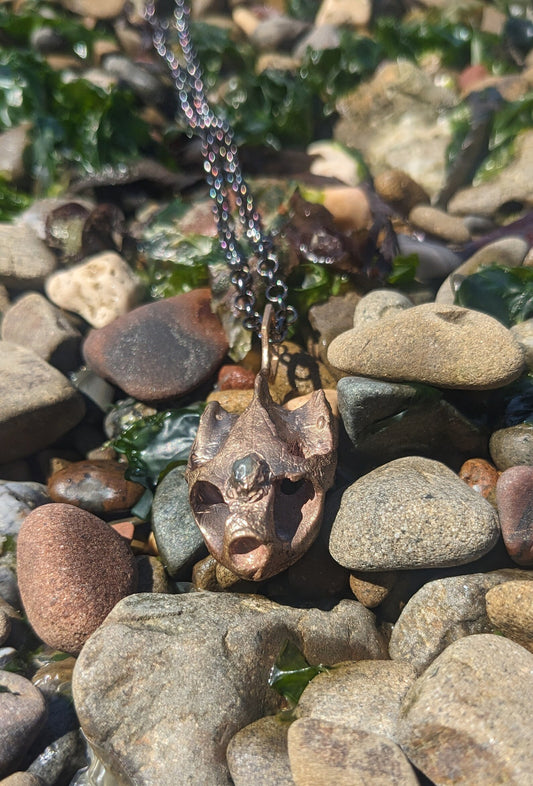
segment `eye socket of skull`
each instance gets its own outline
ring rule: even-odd
[[[274,502],[274,519],[277,535],[282,542],[291,543],[292,547],[297,547],[300,541],[305,538],[309,531],[313,526],[321,509],[322,495],[318,493],[310,479],[303,477],[296,479],[284,478],[276,484]]]
[[[204,538],[210,550],[220,551],[223,545],[225,525],[229,514],[229,508],[217,486],[205,480],[198,480],[193,486],[190,492],[190,503]]]

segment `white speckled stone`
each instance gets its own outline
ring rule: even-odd
[[[96,255],[78,265],[56,273],[48,278],[45,289],[48,296],[56,305],[79,314],[92,326],[98,328],[103,327],[129,311],[139,302],[142,290],[142,283],[118,253],[107,251]]]

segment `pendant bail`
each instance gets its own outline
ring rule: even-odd
[[[265,307],[261,324],[260,336],[261,340],[261,371],[264,373],[268,380],[272,380],[276,375],[278,360],[278,354],[274,355],[271,337],[275,322],[275,314],[273,306],[270,302]]]

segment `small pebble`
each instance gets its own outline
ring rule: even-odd
[[[218,376],[218,386],[220,391],[233,390],[245,390],[252,389],[254,385],[255,375],[253,372],[238,365],[223,365],[219,371]]]
[[[478,458],[474,458],[466,461],[459,470],[459,477],[467,483],[472,489],[476,491],[493,504],[495,503],[496,495],[496,485],[500,474],[493,464],[484,459]]]
[[[45,485],[31,481],[21,482],[5,480],[0,480],[0,535],[17,535],[21,525],[28,513],[41,505],[49,503],[50,499]]]
[[[402,293],[394,290],[384,289],[377,289],[363,296],[356,305],[353,317],[353,328],[357,328],[361,329],[374,324],[381,320],[413,306],[412,301]]]
[[[351,728],[346,726],[312,718],[298,719],[288,729],[288,748],[291,770],[296,786],[351,786],[360,782],[371,786],[388,783],[400,786],[417,786],[419,782],[408,760],[398,745],[386,737]]]
[[[462,786],[485,786],[489,783],[522,786],[530,782],[533,769],[533,750],[531,730],[531,697],[533,693],[533,655],[521,646],[501,636],[481,634],[462,638],[450,644],[413,685],[404,698],[398,728],[398,740],[410,761],[434,783]]]
[[[137,578],[134,557],[125,542],[105,522],[88,512],[67,504],[52,503],[40,507],[26,517],[19,534],[17,556],[17,566],[20,592],[28,620],[39,637],[51,647],[74,654],[79,652],[86,640],[103,621],[109,612],[120,599],[135,591]]]
[[[533,575],[517,569],[505,569],[486,573],[476,573],[447,577],[427,582],[410,598],[401,613],[392,631],[389,646],[389,654],[394,661],[409,662],[420,675],[450,643],[465,636],[493,632],[493,626],[487,615],[485,596],[493,587],[508,582],[533,579]]]
[[[428,205],[418,205],[412,209],[409,215],[409,220],[414,226],[430,235],[441,239],[441,240],[455,244],[464,244],[470,240],[470,234],[462,219],[448,214],[444,211]]]
[[[65,376],[28,349],[5,341],[0,341],[0,398],[2,405],[0,412],[0,464],[28,456],[49,445],[79,423],[85,413],[85,406],[82,398]]]
[[[4,316],[1,331],[2,339],[28,348],[55,367],[61,370],[72,370],[80,364],[80,352],[81,334],[70,322],[62,311],[54,306],[42,294],[34,292],[26,294],[15,302]]]
[[[277,716],[267,716],[256,721],[240,730],[230,741],[227,751],[227,758],[229,770],[235,786],[290,786],[294,784],[290,769],[287,747],[287,738],[288,724]]]
[[[193,390],[212,376],[220,366],[228,348],[226,337],[219,321],[210,309],[210,289],[199,289],[142,306],[118,318],[104,328],[91,331],[85,341],[83,352],[88,365],[98,374],[116,385],[134,398],[147,402],[161,401],[181,396]]]
[[[0,223],[0,283],[11,289],[18,290],[41,289],[46,279],[56,268],[56,260],[54,255],[28,224],[20,224]]]
[[[489,448],[491,457],[498,470],[503,471],[518,465],[533,466],[533,424],[523,423],[494,431],[489,442]]]
[[[402,570],[411,568],[440,567],[469,563],[487,553],[495,544],[499,535],[498,517],[493,507],[482,497],[467,486],[446,466],[436,461],[417,456],[397,459],[379,467],[355,481],[343,494],[339,510],[333,523],[329,544],[330,552],[334,559],[351,570],[367,571]]]
[[[137,483],[127,480],[124,475],[127,465],[115,461],[93,460],[71,463],[50,476],[48,480],[48,493],[53,502],[75,505],[101,517],[117,517],[122,514],[127,514],[144,493],[144,487]]]
[[[516,642],[533,653],[533,581],[510,581],[492,588],[485,597],[488,617],[498,631],[502,632],[506,637]]]
[[[194,563],[203,558],[207,553],[203,538],[193,516],[189,501],[189,491],[182,467],[176,467],[168,473],[158,485],[156,490],[152,508],[152,528],[162,561],[170,576],[181,578],[188,574]]]
[[[412,177],[402,170],[393,169],[385,171],[376,175],[374,183],[376,191],[381,198],[392,206],[400,215],[407,216],[416,205],[429,203],[430,197],[423,187],[418,184]]]
[[[397,578],[397,573],[393,571],[367,573],[351,571],[349,580],[350,588],[358,601],[368,608],[374,608],[380,605],[387,597]]]
[[[8,776],[16,768],[25,752],[30,748],[31,744],[45,721],[46,713],[46,707],[43,695],[30,681],[21,675],[5,671],[0,671],[0,777]]]
[[[513,466],[501,473],[496,488],[496,500],[504,543],[509,554],[516,563],[523,566],[533,566],[533,466]]]
[[[115,252],[107,251],[96,255],[77,265],[49,276],[46,282],[46,293],[52,302],[58,306],[79,314],[91,325],[96,328],[102,328],[129,311],[139,302],[142,291],[140,280],[123,259]]]
[[[334,669],[317,675],[305,688],[295,710],[296,718],[313,718],[340,724],[394,739],[402,701],[406,693],[414,682],[417,675],[413,666],[406,662],[386,660],[371,660],[366,659],[356,662],[348,662],[340,664]]]
[[[388,380],[423,382],[441,387],[481,390],[502,387],[519,377],[524,367],[523,352],[509,331],[495,319],[485,314],[456,306],[441,306],[432,302],[403,310],[393,316],[360,330],[355,328],[337,337],[329,347],[328,358],[331,364],[346,372]]]

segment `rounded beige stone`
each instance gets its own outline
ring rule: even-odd
[[[422,382],[446,388],[481,390],[503,387],[518,378],[524,369],[524,352],[509,330],[491,316],[461,307],[428,303],[410,308],[366,328],[347,331],[334,339],[328,350],[328,360],[332,365],[345,372],[385,380]]]
[[[96,328],[105,327],[119,316],[128,312],[139,302],[142,290],[141,282],[122,257],[114,252],[106,251],[64,271],[60,271],[48,277],[45,287],[47,296],[59,307],[79,314],[91,325]]]
[[[423,231],[447,241],[460,244],[470,241],[470,233],[460,217],[452,216],[437,208],[427,205],[418,205],[412,209],[409,215],[409,220],[414,226]]]
[[[492,588],[487,594],[485,599],[488,616],[498,631],[502,632],[506,637],[520,644],[533,653],[533,581],[525,580],[523,581],[511,581]]]

